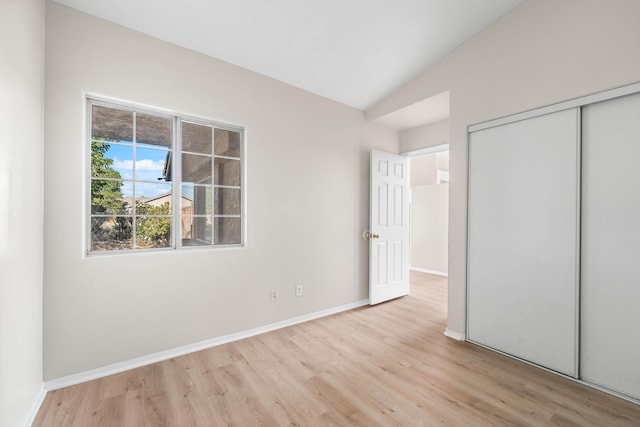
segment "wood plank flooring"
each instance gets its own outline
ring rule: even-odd
[[[324,318],[48,393],[33,426],[426,426],[439,425],[462,426],[490,425],[527,426],[557,425],[566,426],[640,426],[640,406],[625,401],[477,346],[448,339],[443,334],[446,324],[446,278],[412,271],[411,295],[373,307],[364,307]]]

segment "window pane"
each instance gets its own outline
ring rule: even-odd
[[[143,148],[138,147],[136,150],[136,156],[135,169],[136,173],[135,178],[137,180],[156,181],[163,180],[165,177],[163,173],[168,160],[168,151]]]
[[[126,201],[123,195],[122,189],[123,185],[123,181],[119,180],[111,180],[93,179],[91,182],[91,214],[98,214],[108,215],[119,214],[124,214],[126,210]]]
[[[145,144],[170,148],[171,146],[172,131],[171,128],[172,120],[169,118],[158,117],[146,114],[136,113],[136,142],[139,144]]]
[[[136,203],[149,203],[153,205],[158,205],[171,200],[171,184],[160,182],[135,182],[135,191]],[[125,194],[128,191],[125,184]]]
[[[182,181],[186,183],[188,182],[200,184],[211,184],[211,157],[198,155],[186,154],[182,154]]]
[[[93,217],[91,220],[91,242],[90,247],[92,251],[117,250],[132,249],[133,244],[132,233],[133,229],[132,224],[132,219],[129,217]]]
[[[193,232],[193,197],[189,197],[185,196],[184,189],[181,198],[181,239],[191,239]]]
[[[159,217],[141,216],[143,217],[136,217],[136,248],[158,248],[171,246],[171,219],[169,216]]]
[[[184,151],[207,154],[212,154],[212,128],[209,126],[204,126],[186,122],[182,122],[182,150]]]
[[[215,244],[241,244],[241,218],[214,218],[215,236]]]
[[[92,120],[91,139],[103,139],[113,141],[127,141],[129,142],[133,140],[133,113],[131,112],[96,105],[92,105]]]
[[[133,149],[131,146],[127,146],[97,142],[91,142],[91,177],[114,178],[123,178],[132,179],[133,162],[132,164]]]
[[[181,187],[181,206],[184,210],[185,207],[190,207],[193,205],[194,195],[194,184],[182,184]]]
[[[171,200],[172,196],[170,192],[158,197],[148,199],[144,198],[136,198],[136,215],[171,215]]]
[[[215,150],[214,154],[223,156],[236,157],[240,157],[240,133],[221,129],[215,129],[215,146],[214,144]]]
[[[238,160],[215,158],[214,162],[215,184],[217,185],[240,186],[241,179],[240,178],[240,161]]]
[[[212,245],[212,216],[196,216],[191,218],[191,222],[188,224],[189,228],[183,228],[181,233],[183,237],[182,246],[191,246]],[[185,227],[185,225],[183,221],[183,227]]]
[[[193,191],[193,215],[211,215],[213,210],[212,190],[212,186],[194,186]]]
[[[241,211],[240,206],[240,189],[222,188],[215,188],[215,209],[214,213],[217,215],[240,215]]]

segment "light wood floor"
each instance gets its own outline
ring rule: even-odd
[[[456,342],[443,336],[446,323],[446,279],[422,273],[412,273],[411,295],[373,307],[365,307],[269,333],[48,393],[33,426],[352,426],[423,426],[440,425],[463,426],[487,425],[640,426],[640,407],[569,380],[468,343]]]

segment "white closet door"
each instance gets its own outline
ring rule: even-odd
[[[577,344],[578,181],[579,147],[578,141],[579,115],[578,109],[571,109],[470,133],[469,160],[468,300],[468,336],[470,340],[569,375],[576,376]]]
[[[581,310],[581,375],[583,379],[633,397],[640,399],[640,145],[640,93],[583,107],[583,222]]]

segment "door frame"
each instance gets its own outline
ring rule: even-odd
[[[409,151],[401,152],[400,155],[411,158],[414,157],[419,157],[430,154],[434,154],[440,152],[449,151],[449,143],[444,143],[437,145],[433,146]]]

